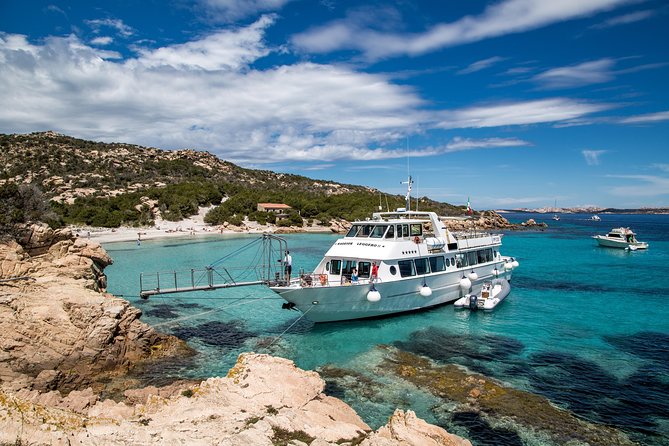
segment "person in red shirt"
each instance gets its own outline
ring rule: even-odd
[[[375,261],[372,265],[371,272],[371,280],[375,282],[378,276],[378,266]]]

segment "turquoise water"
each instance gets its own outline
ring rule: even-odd
[[[297,313],[281,309],[282,300],[262,286],[139,299],[139,272],[182,270],[206,266],[252,240],[255,236],[213,236],[187,239],[105,244],[115,263],[107,269],[110,292],[124,296],[144,312],[143,321],[186,339],[199,353],[192,359],[172,362],[151,373],[150,379],[157,384],[174,376],[189,377],[224,376],[243,350],[275,354],[293,359],[303,369],[318,369],[325,366],[343,368],[370,378],[367,389],[355,383],[327,379],[329,393],[348,401],[372,428],[384,424],[395,407],[410,408],[423,418],[471,439],[474,444],[552,444],[491,420],[455,418],[441,400],[379,369],[383,354],[378,345],[390,345],[429,357],[437,363],[457,363],[517,388],[540,394],[587,421],[618,427],[640,444],[669,445],[669,216],[637,215],[603,215],[601,222],[588,221],[589,216],[563,214],[558,223],[545,216],[550,228],[544,231],[515,231],[504,234],[502,254],[516,256],[521,266],[514,271],[511,295],[493,312],[455,311],[451,305],[427,311],[375,320],[322,324],[312,324]],[[338,236],[323,234],[287,234],[295,270],[311,270]],[[648,251],[628,252],[597,246],[591,236],[618,226],[633,227],[639,239],[651,243]],[[518,222],[537,215],[507,214],[509,220]],[[248,252],[240,264],[251,262],[254,254]]]

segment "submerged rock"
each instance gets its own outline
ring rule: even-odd
[[[412,411],[396,411],[387,424],[374,433],[346,403],[322,393],[325,385],[317,373],[298,369],[292,361],[260,354],[243,354],[225,378],[211,378],[196,385],[189,386],[180,392],[156,393],[142,399],[143,403],[115,402],[109,400],[84,407],[85,394],[80,399],[79,411],[52,408],[0,391],[0,444],[102,444],[119,445],[142,444],[197,444],[242,445],[305,444],[320,445],[357,444],[367,446],[433,445],[452,446],[471,446],[470,442],[417,418]]]
[[[419,387],[428,390],[436,396],[450,402],[454,402],[466,408],[469,413],[477,413],[482,416],[513,420],[513,424],[547,435],[558,444],[583,443],[594,445],[635,445],[622,431],[602,425],[593,424],[580,419],[568,412],[552,405],[547,398],[530,393],[504,386],[482,375],[469,372],[459,366],[451,364],[437,365],[423,357],[403,351],[389,348],[387,358],[383,367],[391,370],[397,375]]]

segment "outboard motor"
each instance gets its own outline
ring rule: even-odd
[[[469,306],[471,310],[477,310],[478,308],[478,299],[476,295],[471,295],[470,298],[469,302]]]

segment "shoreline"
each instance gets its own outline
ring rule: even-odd
[[[210,208],[200,208],[199,213],[188,218],[176,222],[156,219],[153,227],[134,227],[122,226],[118,228],[104,228],[73,225],[67,226],[76,237],[87,239],[100,243],[131,242],[136,241],[155,240],[171,238],[196,237],[214,235],[225,235],[236,234],[240,235],[270,233],[276,234],[295,233],[330,233],[334,230],[329,226],[314,225],[307,227],[281,227],[271,224],[261,225],[254,221],[243,222],[243,226],[223,225],[212,226],[204,222],[204,217]]]

